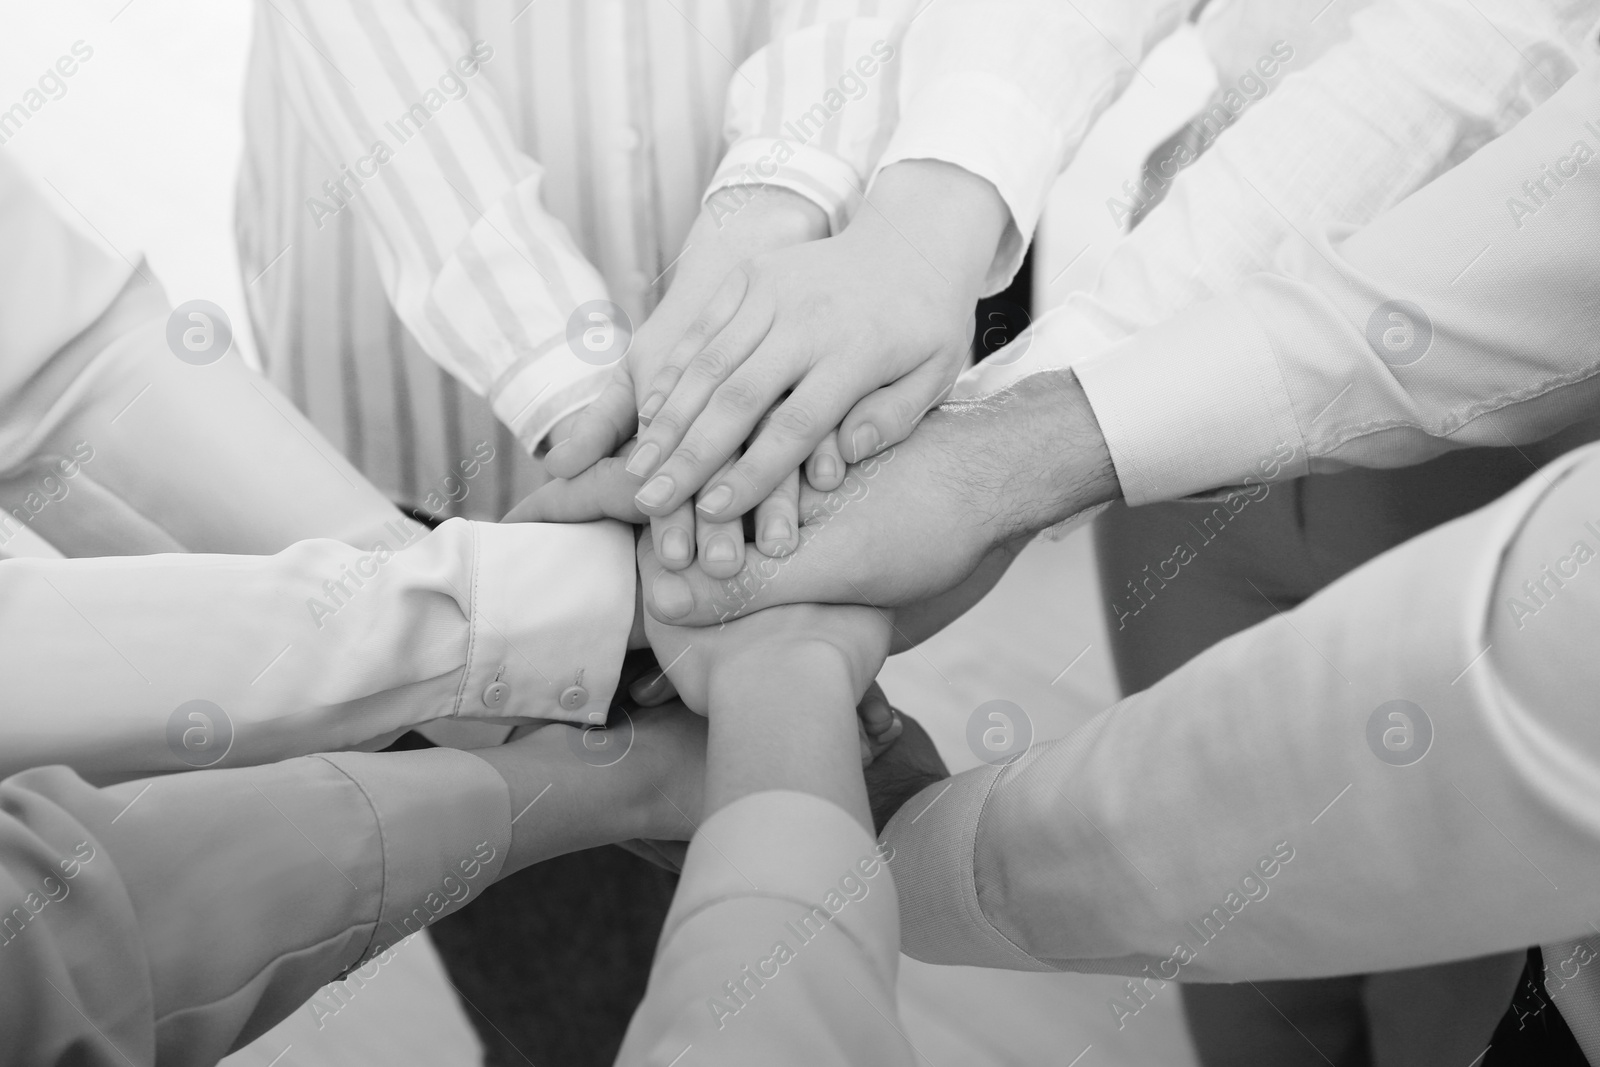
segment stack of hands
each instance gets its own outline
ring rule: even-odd
[[[781,664],[803,661],[850,681],[860,749],[879,823],[905,798],[946,772],[925,733],[895,712],[873,679],[887,654],[920,641],[960,613],[993,584],[1023,541],[1023,524],[969,498],[977,467],[1005,463],[970,404],[929,415],[949,394],[970,350],[975,302],[994,286],[996,254],[1011,218],[993,185],[959,168],[929,160],[888,167],[845,231],[828,237],[826,217],[811,201],[781,188],[764,187],[731,217],[703,211],[681,256],[668,295],[638,332],[603,395],[559,428],[545,460],[551,479],[513,510],[508,521],[626,520],[641,527],[639,616],[631,647],[650,646],[658,664],[629,686],[636,743],[665,757],[651,775],[637,837],[680,840],[694,831],[687,813],[703,810],[703,726],[686,716],[711,712],[714,692],[737,693]]]

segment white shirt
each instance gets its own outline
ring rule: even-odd
[[[1600,584],[1600,445],[1565,455],[1496,503],[1414,539],[1366,564],[1295,609],[1223,641],[1148,689],[1119,703],[1065,739],[1035,746],[1010,767],[982,767],[930,787],[901,807],[882,837],[894,850],[906,952],[929,962],[1038,970],[1084,970],[1133,976],[1110,1011],[1123,1024],[1171,982],[1303,978],[1404,968],[1557,942],[1590,933],[1600,893],[1600,736],[1595,711],[1600,662],[1592,653]]]
[[[1338,224],[1362,225],[1517,123],[1592,58],[1599,6],[1591,0],[1416,0],[1374,4],[1351,18],[1351,36],[1305,69],[1291,73],[1268,96],[1252,105],[1203,157],[1180,173],[1165,201],[1115,249],[1092,291],[1072,294],[1063,305],[1035,321],[1027,350],[1016,360],[982,363],[962,379],[955,395],[980,395],[1036,370],[1076,364],[1201,299],[1229,291],[1250,275],[1271,268],[1280,249]],[[1093,369],[1081,374],[1108,441],[1127,442],[1174,423],[1191,394],[1188,385],[1211,375],[1209,363],[1189,360],[1185,382],[1155,393],[1146,385],[1114,402],[1090,385]],[[1183,495],[1140,479],[1160,477],[1131,470],[1123,490],[1131,502]]]
[[[376,745],[406,728],[437,719],[498,722],[536,717],[583,723],[606,714],[636,603],[632,537],[621,524],[503,526],[452,521],[431,535],[386,504],[275,392],[231,355],[204,367],[180,361],[168,347],[165,297],[143,268],[104,253],[75,233],[9,165],[0,167],[0,343],[7,355],[0,373],[0,550],[28,530],[70,557],[0,560],[0,671],[6,695],[0,775],[59,761],[98,779],[275,760],[307,752]]]
[[[1593,235],[1600,190],[1600,65],[1590,65],[1517,127],[1357,231],[1316,229],[1284,246],[1275,271],[1252,276],[1230,295],[1203,301],[1076,367],[1103,428],[1126,496],[1134,504],[1237,484],[1276,454],[1279,477],[1358,466],[1401,466],[1462,446],[1501,446],[1538,441],[1594,412],[1600,400],[1600,359],[1595,348],[1600,302],[1591,283],[1597,268]]]
[[[1177,0],[1059,4],[1038,0],[952,0],[922,7],[908,0],[571,2],[547,0],[513,9],[495,0],[431,0],[418,4],[263,4],[246,92],[246,157],[238,200],[241,256],[264,360],[281,387],[386,493],[421,505],[483,431],[472,405],[417,366],[414,345],[480,395],[526,447],[596,394],[604,379],[566,346],[568,320],[578,303],[609,297],[637,323],[652,309],[704,196],[731,212],[752,180],[788,187],[812,199],[842,228],[876,170],[900,159],[935,158],[960,165],[993,181],[1013,214],[987,287],[1003,289],[1020,263],[1050,185],[1150,43],[1177,23],[1188,4]],[[429,93],[424,135],[386,126]],[[502,512],[515,480],[509,459],[497,469]],[[498,513],[483,494],[453,506],[485,517]],[[471,73],[436,91],[450,64],[464,55]],[[392,152],[379,164],[372,146],[380,138]]]
[[[243,176],[245,272],[266,271],[276,255],[331,257],[334,250],[314,244],[319,226],[350,204],[360,218],[394,310],[429,355],[492,404],[497,415],[530,448],[563,415],[593,398],[603,384],[603,369],[577,357],[567,346],[568,317],[585,301],[615,299],[636,325],[654,308],[722,149],[724,96],[764,45],[784,50],[785,79],[834,80],[832,40],[888,40],[906,3],[703,1],[695,4],[545,1],[517,6],[473,0],[398,5],[351,1],[260,6],[247,114],[252,146]],[[836,216],[866,177],[815,146],[802,146],[777,176]],[[320,190],[295,163],[302,132],[335,183],[354,167],[346,192]],[[830,122],[822,140],[876,128],[877,111],[869,107]],[[417,117],[399,121],[419,101]]]
[[[1567,454],[1498,502],[1385,553],[1290,612],[1223,642],[1071,737],[1033,750],[1011,768],[960,775],[932,812],[932,791],[905,806],[884,835],[898,852],[910,951],[938,962],[1114,971],[1141,977],[1112,1009],[1121,1022],[1168,981],[1301,977],[1407,967],[1549,942],[1550,989],[1590,1054],[1600,1053],[1600,989],[1582,969],[1596,958],[1591,924],[1600,820],[1591,644],[1600,588],[1588,571],[1600,554],[1600,445]],[[1533,440],[1592,410],[1600,397],[1593,233],[1600,179],[1575,165],[1580,140],[1599,161],[1600,67],[1590,66],[1509,133],[1320,256],[1294,260],[1298,274],[1255,276],[1233,297],[1199,304],[1105,357],[1104,368],[1140,367],[1148,391],[1203,365],[1218,385],[1183,384],[1188,405],[1170,413],[1182,455],[1118,454],[1119,476],[1158,468],[1191,490],[1244,481],[1252,498],[1269,491],[1259,461],[1304,471],[1303,452],[1373,463],[1413,461],[1458,441]],[[1365,328],[1380,294],[1406,293],[1431,309],[1432,344],[1398,337],[1387,360]],[[1529,217],[1506,197],[1539,161],[1567,159],[1572,172]],[[1315,416],[1346,399],[1379,413],[1369,422]],[[1220,457],[1267,449],[1231,468]]]

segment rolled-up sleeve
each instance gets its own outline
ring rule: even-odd
[[[265,767],[173,775],[96,790],[63,766],[33,769],[0,783],[0,1011],[6,1038],[0,1064],[209,1064],[263,1032],[331,979],[465,903],[499,876],[510,841],[509,793],[493,767],[466,752],[438,751],[305,757]]]
[[[1591,649],[1600,591],[1600,448],[1571,452],[1489,507],[1408,542],[1353,572],[1294,610],[1230,638],[1062,740],[1035,747],[1009,768],[969,771],[934,805],[938,784],[906,804],[884,831],[896,857],[907,953],[933,962],[1116,972],[1155,983],[1308,977],[1408,967],[1567,940],[1590,932],[1600,863],[1600,732],[1594,712],[1600,669]]]

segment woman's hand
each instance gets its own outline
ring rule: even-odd
[[[862,700],[887,654],[891,627],[889,615],[878,608],[849,605],[795,604],[766,610],[724,625],[682,628],[662,623],[646,611],[645,630],[657,659],[681,699],[694,711],[708,714],[712,689],[719,682],[736,677],[757,678],[779,665],[800,661],[825,663],[843,670],[856,702]],[[646,598],[654,581],[666,573],[654,553],[650,537],[640,537],[638,548],[640,579]]]
[[[952,386],[970,348],[975,302],[984,290],[1009,216],[995,187],[961,168],[933,161],[910,161],[887,168],[845,232],[836,237],[773,252],[739,265],[710,299],[643,392],[639,440],[627,470],[646,480],[637,497],[641,510],[654,516],[673,513],[699,494],[696,510],[700,522],[728,523],[756,507],[812,457],[808,478],[814,487],[831,491],[845,472],[843,462],[856,463],[900,442]],[[792,552],[794,529],[769,531],[758,526],[758,544]]]

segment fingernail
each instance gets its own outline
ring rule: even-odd
[[[815,461],[813,467],[814,481],[830,482],[838,477],[838,466],[837,461],[832,454],[822,454]]]
[[[716,487],[702,497],[697,505],[697,509],[709,516],[719,513],[731,503],[734,495],[733,490],[725,484]]]
[[[653,471],[659,462],[661,451],[660,447],[654,442],[646,442],[635,449],[624,469],[630,474],[636,477],[644,477]]]
[[[881,438],[875,427],[868,423],[857,428],[852,435],[852,441],[858,462],[876,453],[881,443]]]
[[[666,397],[662,394],[656,393],[646,400],[639,410],[638,417],[641,425],[648,426],[664,404]]]
[[[687,615],[693,606],[693,597],[687,582],[677,574],[670,572],[662,572],[653,580],[651,590],[652,604],[659,614],[671,619],[677,619]]]
[[[691,544],[688,532],[680,527],[671,527],[663,534],[661,549],[663,559],[675,562],[686,562],[690,557]]]
[[[631,697],[638,702],[648,701],[660,692],[666,677],[664,672],[659,671],[652,675],[648,675],[635,681],[629,691]]]
[[[675,483],[670,476],[658,475],[645,485],[636,496],[635,500],[643,507],[658,508],[664,505],[671,497],[675,490]]]
[[[732,562],[736,556],[736,550],[732,539],[725,535],[717,535],[709,540],[704,551],[705,560],[711,562]]]
[[[774,517],[768,521],[765,530],[765,539],[769,546],[787,551],[788,542],[791,535],[791,526],[789,521],[782,517]]]

